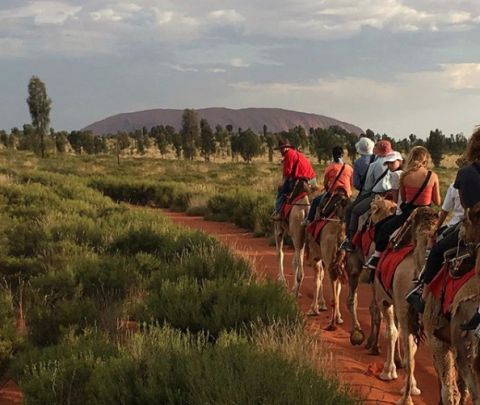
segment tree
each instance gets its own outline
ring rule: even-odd
[[[434,131],[430,131],[430,134],[426,141],[426,147],[429,151],[431,155],[433,163],[436,167],[440,166],[442,160],[445,147],[446,139],[445,135],[439,130],[437,129]]]
[[[32,125],[35,129],[36,133],[40,138],[40,143],[41,157],[45,158],[45,137],[48,132],[48,129],[50,121],[51,99],[48,97],[45,84],[36,76],[32,76],[28,85],[28,95],[27,102],[32,120]]]
[[[239,152],[243,159],[247,162],[251,162],[252,158],[260,154],[261,144],[259,136],[249,129],[248,129],[240,134],[239,135],[238,144],[239,148]]]
[[[55,135],[55,146],[58,153],[62,153],[62,154],[66,152],[66,147],[68,142],[67,133],[62,131],[63,132],[57,132]]]
[[[214,133],[215,140],[218,146],[218,151],[216,152],[221,152],[224,157],[228,153],[229,137],[229,132],[220,125],[217,125],[215,129],[215,135]]]
[[[200,124],[200,145],[201,155],[204,157],[205,161],[210,161],[210,156],[215,153],[216,149],[215,138],[211,127],[206,119],[201,119]]]
[[[194,109],[185,109],[182,116],[182,128],[181,132],[182,138],[182,146],[183,150],[184,158],[189,160],[193,160],[196,154],[196,149],[199,144],[200,134],[200,130],[198,114]]]

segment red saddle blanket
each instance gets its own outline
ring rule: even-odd
[[[377,275],[385,289],[387,290],[391,289],[395,272],[398,266],[414,249],[414,245],[408,245],[397,250],[393,250],[389,249],[383,252],[377,267]]]
[[[368,255],[371,245],[374,240],[375,234],[375,229],[373,226],[357,231],[353,238],[352,243],[357,247],[361,249],[365,257]]]
[[[475,274],[475,269],[473,266],[472,270],[465,274],[460,279],[454,279],[450,276],[449,269],[449,265],[445,264],[437,275],[428,286],[430,291],[436,299],[441,301],[443,314],[446,315],[450,312],[450,308],[456,295],[463,285],[471,279]]]
[[[288,219],[293,206],[296,202],[303,198],[307,195],[307,192],[303,192],[296,196],[292,201],[284,203],[284,204],[281,211],[281,215],[284,220],[288,222]]]
[[[306,232],[313,240],[317,241],[323,228],[329,221],[325,219],[320,219],[313,222],[307,227]]]

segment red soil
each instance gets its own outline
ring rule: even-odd
[[[324,312],[319,317],[308,317],[308,328],[313,332],[322,332],[322,338],[333,352],[335,361],[335,369],[341,381],[348,384],[354,389],[358,391],[367,404],[393,404],[401,397],[400,390],[403,385],[403,371],[399,369],[399,377],[396,381],[388,382],[381,381],[378,377],[385,361],[384,352],[379,356],[370,356],[362,346],[353,347],[349,340],[349,331],[351,319],[346,304],[347,289],[345,285],[342,292],[341,309],[345,324],[333,332],[322,331],[329,324],[329,312]],[[174,223],[191,228],[202,230],[229,246],[239,255],[250,260],[256,273],[266,277],[277,278],[277,269],[275,248],[268,245],[267,238],[254,238],[251,233],[232,224],[206,221],[199,217],[189,217],[182,213],[174,213],[167,211],[163,211]],[[426,345],[422,345],[416,355],[416,367],[415,374],[419,387],[422,391],[421,397],[413,397],[414,404],[431,405],[439,402],[439,389],[431,355]],[[360,285],[358,311],[360,323],[366,334],[369,332],[370,318],[368,307],[371,297],[371,292],[368,285]],[[301,290],[302,295],[299,301],[300,306],[305,313],[309,308],[313,295],[313,272],[311,268],[305,268],[306,275]],[[287,249],[285,253],[285,261],[286,277],[291,285],[292,279],[292,270],[291,265],[292,251]],[[325,297],[328,303],[331,295],[327,284],[325,284]],[[382,330],[381,347],[385,347],[385,343]]]

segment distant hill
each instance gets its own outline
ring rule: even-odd
[[[308,132],[308,128],[327,128],[332,125],[336,125],[356,134],[362,134],[362,129],[354,125],[321,115],[293,111],[276,108],[247,108],[238,110],[225,108],[206,108],[197,110],[201,118],[207,119],[213,129],[216,125],[224,126],[231,124],[235,131],[239,128],[245,129],[249,128],[257,132],[262,131],[265,123],[270,132],[286,131],[296,126],[303,126]],[[144,126],[148,128],[158,125],[170,125],[179,130],[181,126],[181,119],[183,110],[167,109],[153,109],[144,111],[117,114],[96,122],[87,126],[83,130],[90,130],[97,135],[140,129]]]

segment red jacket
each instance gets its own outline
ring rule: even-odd
[[[307,157],[302,153],[294,149],[288,149],[283,157],[283,176],[286,178],[291,178],[295,179],[304,178],[308,180],[312,179],[316,177],[315,173]]]

